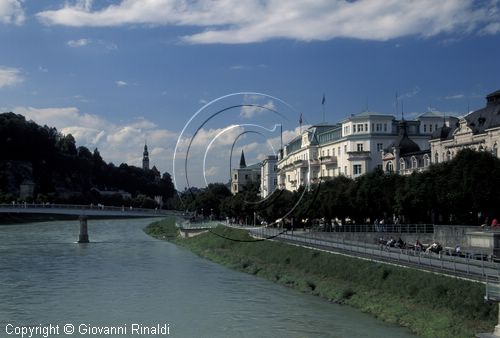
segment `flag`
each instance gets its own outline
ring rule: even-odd
[[[324,105],[326,100],[325,95],[326,94],[323,94],[322,101],[322,105]]]
[[[299,119],[299,124],[302,125],[303,121],[302,117],[302,113],[301,112]]]

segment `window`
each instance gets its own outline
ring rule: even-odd
[[[353,175],[360,175],[362,172],[362,166],[359,164],[355,164],[357,165],[353,165]]]
[[[279,183],[278,182],[277,178],[274,178],[273,181],[274,186],[275,186]]]
[[[344,172],[347,176],[347,166],[345,166],[344,168]]]
[[[429,125],[429,132],[432,132],[433,130],[433,126],[431,125]]]
[[[376,124],[372,123],[371,126],[371,131],[373,132],[375,129],[374,125]]]
[[[412,168],[414,169],[418,168],[418,161],[416,157],[414,156],[412,156],[411,160],[412,164]]]
[[[366,122],[364,126],[366,126],[364,128],[367,133],[369,131],[368,126],[368,125]]]
[[[381,131],[382,129],[382,124],[381,123],[377,123],[376,126],[376,131]]]
[[[248,180],[249,176],[248,174],[245,174],[245,180]]]
[[[383,170],[383,165],[382,164],[378,164],[377,167],[377,169],[382,170]]]
[[[277,169],[277,165],[274,165],[273,170],[275,172],[277,172],[278,168]]]
[[[424,163],[424,167],[428,167],[430,163],[430,159],[428,155],[426,153],[423,158]]]
[[[233,191],[238,191],[238,187],[237,184],[234,184],[233,189]]]
[[[498,152],[497,145],[496,141],[494,145],[493,144],[492,154],[493,156],[498,157]]]
[[[347,145],[344,145],[344,153],[347,153]]]
[[[340,156],[341,150],[340,145],[338,148],[338,156]]]
[[[237,174],[234,174],[234,179],[237,180]]]
[[[327,149],[327,156],[330,156],[330,151],[331,150]]]
[[[402,158],[400,160],[400,171],[404,171],[406,168],[405,160]]]
[[[387,132],[387,124],[384,124],[384,132]]]
[[[435,153],[434,163],[439,163],[439,158],[438,153]]]
[[[391,161],[387,163],[386,167],[386,171],[390,173],[391,173],[395,170],[394,169],[392,161]]]
[[[423,128],[424,133],[428,132],[427,131],[427,125],[425,124],[424,123]]]
[[[383,150],[383,143],[377,143],[377,152],[379,152]]]
[[[438,128],[438,124],[435,124],[435,130],[439,129]]]
[[[446,156],[447,156],[447,161],[450,161],[451,159],[451,153],[448,149]]]
[[[357,146],[357,150],[358,152],[362,152],[363,150],[363,145],[362,143],[358,143]]]

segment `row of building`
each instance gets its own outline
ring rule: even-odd
[[[276,189],[296,190],[301,186],[318,183],[322,180],[342,175],[354,178],[378,168],[389,173],[409,174],[416,171],[423,171],[432,164],[451,160],[459,150],[466,148],[482,151],[488,151],[498,157],[497,147],[500,142],[500,89],[486,96],[486,106],[463,117],[445,116],[435,112],[427,112],[413,120],[397,119],[391,115],[368,112],[353,115],[335,124],[322,123],[308,128],[281,149],[279,155],[267,156],[262,162],[247,166],[242,151],[240,167],[232,170],[231,189],[232,194],[240,192],[248,182],[260,182],[261,197],[265,198]]]

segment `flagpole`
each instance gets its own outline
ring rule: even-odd
[[[325,120],[325,95],[326,94],[323,94],[322,102],[323,118],[323,123],[327,122]]]

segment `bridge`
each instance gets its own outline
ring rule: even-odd
[[[62,215],[109,217],[164,217],[170,213],[169,211],[154,209],[137,208],[127,207],[118,207],[99,205],[83,205],[53,204],[45,203],[39,204],[20,203],[16,204],[0,204],[0,214],[39,214]]]

